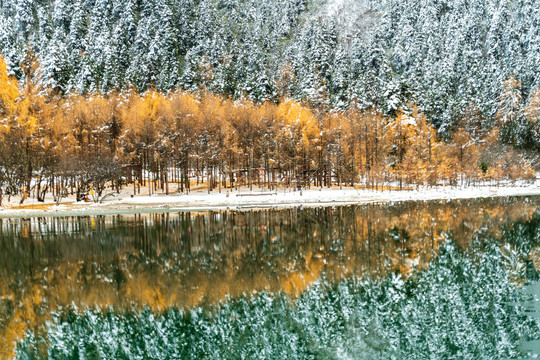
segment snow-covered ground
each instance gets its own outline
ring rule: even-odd
[[[64,199],[60,205],[56,206],[51,197],[46,199],[46,203],[39,203],[32,199],[28,199],[22,207],[17,205],[19,200],[14,197],[9,205],[4,202],[4,207],[0,209],[0,217],[52,216],[57,215],[82,215],[185,210],[197,211],[227,209],[251,209],[293,207],[300,206],[331,206],[347,204],[417,200],[451,199],[466,198],[512,196],[517,195],[540,195],[540,180],[533,183],[522,183],[493,186],[456,187],[444,186],[399,191],[395,190],[378,191],[352,188],[314,188],[297,191],[290,189],[282,189],[272,192],[266,189],[255,189],[251,192],[247,189],[242,189],[238,191],[216,190],[209,194],[205,189],[194,190],[188,195],[175,193],[168,195],[158,193],[150,196],[142,192],[148,189],[141,189],[141,195],[131,196],[132,189],[126,188],[116,197],[108,197],[102,203],[86,202],[75,202],[73,198]]]

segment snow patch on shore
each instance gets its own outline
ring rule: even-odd
[[[519,183],[511,185],[495,186],[453,187],[449,186],[423,187],[413,190],[389,190],[381,191],[350,188],[314,188],[297,191],[290,189],[283,189],[271,192],[267,190],[258,189],[251,192],[246,188],[239,191],[222,190],[209,193],[205,190],[199,190],[193,191],[189,194],[176,194],[168,195],[160,194],[131,196],[128,188],[117,197],[102,203],[68,202],[59,205],[38,203],[39,209],[33,209],[30,202],[23,208],[0,208],[0,217],[68,215],[109,214],[131,212],[178,211],[198,211],[228,209],[242,209],[275,208],[303,206],[328,206],[382,202],[435,200],[511,196],[540,195],[540,180],[533,183]]]

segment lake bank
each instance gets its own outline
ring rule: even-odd
[[[4,203],[4,207],[0,208],[0,218],[88,215],[181,211],[238,210],[250,210],[304,206],[308,207],[329,206],[383,202],[407,201],[443,200],[511,196],[540,195],[540,180],[531,183],[505,184],[498,186],[479,186],[457,187],[450,186],[424,187],[417,189],[376,191],[349,187],[337,188],[314,188],[298,191],[291,188],[272,191],[265,189],[247,189],[214,191],[209,194],[205,188],[193,189],[189,194],[175,193],[167,195],[158,193],[149,195],[141,187],[141,194],[133,196],[130,189],[126,188],[118,194],[106,197],[102,202],[75,202],[73,197],[66,198],[57,206],[51,196],[42,203],[30,198],[20,207],[18,198],[12,198],[10,203]]]

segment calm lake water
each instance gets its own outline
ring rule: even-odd
[[[537,281],[540,267],[540,197],[514,197],[508,198],[425,202],[262,211],[227,211],[200,213],[173,213],[18,219],[0,219],[0,358],[42,359],[319,359],[530,358],[540,351],[540,287]]]

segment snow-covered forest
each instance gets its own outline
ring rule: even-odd
[[[298,0],[241,1],[237,0],[0,0],[0,52],[5,60],[0,65],[1,162],[0,191],[8,195],[33,191],[39,200],[41,192],[76,187],[81,196],[91,188],[99,190],[107,182],[143,184],[152,177],[165,192],[169,180],[182,181],[189,187],[189,178],[209,182],[209,188],[253,182],[326,185],[363,182],[367,187],[387,183],[431,184],[511,178],[531,178],[540,145],[540,7],[537,1],[463,0],[302,1]]]
[[[480,112],[488,124],[494,122],[505,81],[515,75],[522,104],[527,104],[533,91],[539,84],[540,54],[540,6],[536,0],[447,0],[323,1],[287,0],[243,1],[237,0],[3,0],[0,4],[0,50],[6,58],[11,74],[24,78],[22,63],[29,48],[37,55],[42,66],[44,83],[62,92],[103,92],[133,86],[140,92],[152,87],[166,92],[180,87],[195,92],[202,88],[233,98],[246,97],[257,102],[290,96],[316,106],[334,109],[347,109],[352,102],[363,108],[374,107],[391,116],[406,103],[415,102],[435,125],[447,129],[472,107]]]

